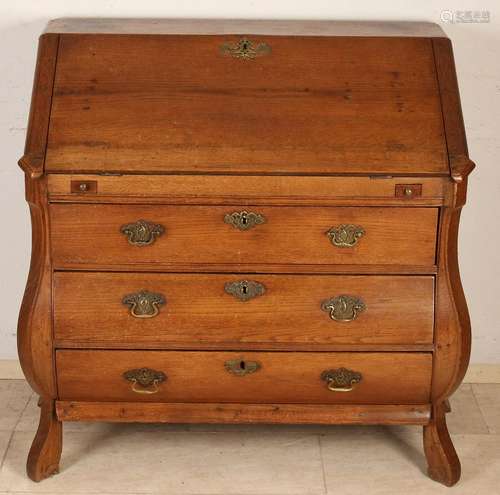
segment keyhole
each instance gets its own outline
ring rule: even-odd
[[[242,224],[246,225],[247,223],[247,219],[246,215],[243,215],[242,218]]]
[[[243,285],[242,288],[242,292],[245,296],[248,292],[248,287],[245,285]]]
[[[243,361],[240,361],[239,366],[241,370],[245,370],[246,369],[246,365],[245,361],[241,360]]]

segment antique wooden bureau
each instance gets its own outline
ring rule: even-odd
[[[421,424],[430,477],[452,486],[460,477],[460,465],[445,424],[448,399],[463,378],[469,358],[470,326],[457,264],[457,235],[460,212],[465,202],[467,177],[474,166],[468,157],[450,41],[436,25],[419,23],[379,23],[62,19],[51,22],[40,42],[25,154],[21,159],[33,228],[32,261],[18,329],[20,359],[27,379],[40,396],[41,422],[28,458],[28,475],[37,482],[58,470],[64,421],[374,424]]]

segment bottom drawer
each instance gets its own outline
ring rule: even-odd
[[[432,353],[387,353],[263,352],[123,351],[107,351],[59,350],[56,354],[59,399],[63,400],[110,401],[273,403],[297,403],[420,404],[429,403],[432,362]]]

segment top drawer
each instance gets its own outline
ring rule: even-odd
[[[205,206],[51,204],[50,209],[52,252],[55,268],[73,267],[80,264],[104,266],[133,266],[137,268],[154,266],[207,265],[225,264],[232,265],[292,264],[299,265],[399,265],[434,266],[438,208],[313,207]]]

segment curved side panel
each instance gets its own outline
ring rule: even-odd
[[[459,272],[457,247],[458,231],[461,208],[446,207],[442,211],[438,257],[439,270],[436,283],[436,291],[435,354],[433,373],[432,402],[436,404],[441,402],[451,395],[461,382],[465,374],[468,365],[470,354],[471,333],[470,320]]]
[[[32,227],[32,247],[30,271],[18,321],[18,351],[23,371],[32,388],[46,399],[56,397],[54,363],[52,346],[51,287],[51,266],[49,244],[49,228],[47,186],[47,178],[44,174],[44,161],[58,48],[59,36],[55,34],[45,34],[40,37],[25,149],[23,157],[18,161],[25,174],[26,197],[30,208]]]
[[[46,183],[46,177],[34,180],[26,177],[26,195],[30,208],[32,227],[32,248],[30,270],[21,308],[18,324],[18,352],[23,371],[32,388],[40,395],[52,398],[56,397],[54,374],[52,341],[51,292],[51,276],[48,209]]]

